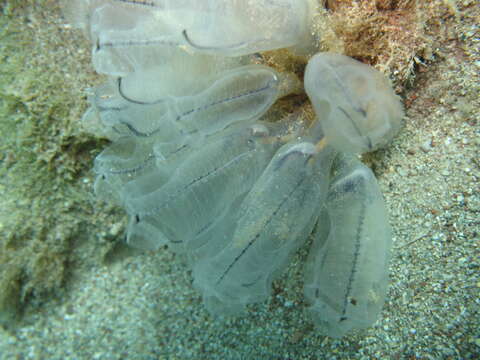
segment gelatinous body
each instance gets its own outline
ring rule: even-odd
[[[326,211],[316,228],[320,228],[316,235],[306,271],[305,296],[310,303],[309,314],[320,327],[322,332],[333,337],[342,337],[349,329],[370,327],[376,320],[383,306],[388,280],[388,264],[390,255],[391,235],[384,202],[375,178],[371,170],[352,157],[346,156],[338,165],[338,173],[334,178],[330,186],[326,202]]]
[[[279,150],[240,206],[235,229],[232,239],[215,257],[204,259],[194,266],[195,285],[202,290],[208,308],[213,312],[235,312],[240,310],[247,304],[264,300],[270,292],[271,282],[283,269],[292,253],[299,247],[311,232],[326,193],[328,175],[331,159],[331,150],[319,155],[313,144],[306,142],[285,145]]]
[[[110,137],[114,138],[128,135],[140,138],[155,138],[150,141],[171,142],[179,142],[189,136],[207,135],[223,129],[233,123],[243,121],[254,121],[264,114],[277,98],[279,82],[276,72],[267,67],[256,65],[249,65],[222,72],[217,75],[207,88],[193,95],[187,95],[175,97],[168,96],[154,100],[147,100],[130,94],[134,93],[137,86],[119,79],[107,83],[97,89],[92,101],[94,110],[98,113],[104,125],[110,129]]]
[[[283,110],[283,105],[266,114],[277,99],[287,95],[298,85],[296,75],[280,74],[268,67],[252,63],[268,57],[247,55],[283,47],[311,48],[317,45],[309,40],[315,0],[71,0],[69,14],[77,26],[84,28],[93,42],[92,55],[95,70],[110,76],[109,81],[98,87],[90,98],[91,107],[83,119],[100,123],[94,130],[114,142],[95,159],[95,193],[105,199],[114,200],[127,211],[129,218],[125,239],[129,245],[146,250],[157,250],[164,245],[184,253],[193,270],[194,285],[201,291],[208,309],[215,314],[232,314],[253,303],[265,300],[270,293],[272,283],[286,267],[289,259],[315,228],[315,238],[306,269],[305,296],[310,305],[309,314],[325,334],[338,338],[351,329],[370,326],[379,315],[386,292],[388,256],[391,237],[383,201],[372,173],[349,154],[370,151],[390,141],[400,126],[402,107],[384,77],[372,68],[345,56],[326,53],[315,55],[307,66],[304,83],[318,118],[312,122],[301,118],[306,111],[293,112],[281,120],[272,119]]]
[[[112,145],[100,153],[95,160],[94,171],[98,175],[95,186],[95,193],[108,200],[112,193],[117,194],[121,193],[125,184],[155,169],[155,158],[149,147],[135,141],[127,136],[119,139]],[[120,196],[115,195],[116,200],[120,202]]]
[[[397,133],[401,126],[403,112],[401,104],[384,75],[369,66],[343,55],[328,53],[319,53],[310,60],[307,66],[305,74],[305,89],[313,104],[317,117],[321,124],[325,134],[331,144],[341,151],[360,153],[371,151],[389,142]]]
[[[254,1],[223,0],[219,1],[209,1],[207,6],[202,9],[206,15],[205,19],[199,19],[193,23],[183,27],[183,37],[187,44],[195,50],[213,53],[220,53],[227,56],[239,56],[256,52],[291,46],[303,41],[307,37],[309,18],[308,8],[309,2],[304,0],[260,0]]]
[[[277,147],[276,143],[264,143],[262,140],[268,131],[258,135],[253,135],[251,127],[247,127],[235,133],[204,145],[202,149],[193,153],[175,169],[168,182],[159,188],[132,196],[128,196],[126,203],[128,212],[139,217],[141,223],[145,219],[155,218],[157,222],[162,224],[162,231],[173,243],[186,243],[193,238],[214,219],[222,214],[235,199],[249,190],[268,163]],[[245,174],[240,178],[239,173]]]
[[[197,53],[220,54],[224,56],[236,57],[262,51],[292,46],[307,41],[309,34],[308,29],[311,13],[311,0],[263,0],[249,1],[239,0],[177,1],[86,1],[75,1],[68,11],[76,24],[88,31],[94,45],[92,55],[94,66],[98,72],[116,76],[123,76],[129,73],[152,65],[168,53],[168,49],[182,46]]]
[[[256,65],[250,65],[231,70],[224,73],[209,87],[195,97],[185,98],[176,103],[175,122],[181,126],[185,132],[200,132],[205,134],[212,133],[221,129],[236,121],[249,121],[257,119],[266,112],[277,98],[279,82],[276,72],[267,67]]]

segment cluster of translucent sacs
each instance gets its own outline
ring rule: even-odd
[[[78,24],[88,31],[93,43],[93,62],[97,71],[111,76],[111,80],[96,89],[91,98],[92,106],[85,116],[86,120],[100,119],[104,134],[114,142],[95,159],[96,194],[120,203],[130,216],[126,239],[131,246],[154,250],[165,244],[187,255],[193,270],[194,284],[202,293],[207,307],[212,313],[229,314],[240,311],[248,304],[263,301],[269,296],[272,282],[282,271],[293,254],[313,232],[313,242],[305,273],[305,295],[310,315],[325,334],[338,337],[350,329],[370,326],[377,319],[385,298],[391,236],[384,203],[375,178],[370,170],[357,160],[356,154],[371,150],[388,142],[399,129],[402,112],[399,101],[382,75],[366,65],[344,56],[320,52],[310,60],[305,73],[305,87],[316,112],[317,120],[307,127],[299,126],[295,114],[273,122],[261,121],[262,117],[280,95],[281,75],[269,67],[251,64],[251,53],[294,45],[308,47],[308,25],[312,12],[309,1],[289,0],[130,0],[74,1],[71,10]]]

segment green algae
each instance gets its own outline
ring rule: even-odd
[[[0,111],[0,195],[2,199],[0,210],[0,324],[8,324],[17,319],[24,305],[29,302],[40,302],[61,288],[69,271],[69,265],[76,260],[72,250],[74,242],[83,236],[82,232],[86,227],[85,214],[92,213],[92,206],[89,201],[88,187],[83,184],[91,166],[92,160],[102,142],[83,132],[78,125],[79,102],[80,96],[70,84],[65,72],[57,71],[59,65],[46,51],[57,48],[57,34],[47,35],[53,28],[39,34],[32,25],[36,20],[36,9],[41,2],[27,1],[23,2],[7,1],[0,5],[3,12],[0,22]],[[30,12],[23,10],[28,6]]]

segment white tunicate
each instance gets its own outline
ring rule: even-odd
[[[185,254],[193,270],[194,284],[201,291],[207,308],[213,313],[225,315],[237,312],[249,304],[267,299],[273,282],[286,267],[289,259],[318,225],[306,272],[305,297],[310,304],[309,313],[325,334],[337,337],[351,329],[370,326],[378,316],[385,298],[390,234],[383,201],[372,173],[354,158],[337,152],[357,153],[371,150],[388,142],[399,128],[402,111],[399,101],[382,75],[371,68],[345,56],[325,53],[316,55],[308,64],[305,75],[306,90],[313,103],[318,120],[306,127],[302,110],[277,121],[275,117],[283,111],[283,106],[268,111],[277,99],[299,91],[301,84],[296,75],[280,74],[267,66],[251,64],[257,52],[287,47],[308,51],[315,47],[311,25],[317,0],[70,0],[66,12],[75,25],[84,29],[92,42],[92,61],[97,72],[111,76],[89,98],[91,107],[84,116],[90,128],[114,142],[95,159],[95,193],[104,199],[115,201],[127,211],[129,218],[125,239],[130,246],[146,250],[157,250],[165,244]]]
[[[261,117],[277,99],[279,82],[277,74],[273,69],[259,65],[247,65],[222,73],[207,89],[193,97],[184,97],[175,102],[175,123],[187,133],[199,132],[205,135],[222,129],[234,122],[254,121]]]
[[[244,193],[236,198],[232,203],[227,206],[219,216],[215,218],[199,232],[187,243],[185,245],[187,252],[189,262],[192,267],[197,263],[203,259],[210,259],[217,254],[231,241],[238,215],[238,211],[242,202],[245,197],[246,193]]]
[[[131,217],[129,224],[127,228],[126,237],[126,243],[131,246],[143,250],[157,250],[162,246],[168,244],[168,239],[164,236],[159,227],[152,224],[147,221],[137,222],[137,219],[135,217]]]
[[[167,169],[155,167],[152,171],[146,173],[134,178],[129,182],[124,184],[123,188],[121,190],[122,198],[127,199],[125,200],[142,196],[146,193],[154,192],[163,186],[169,181],[171,173],[171,169],[167,168]]]
[[[137,2],[109,1],[101,1],[84,9],[87,13],[83,24],[93,43],[92,52],[92,60],[94,67],[97,72],[115,76],[124,76],[131,72],[138,71],[157,65],[163,61],[168,60],[181,44],[177,36],[171,33],[172,29],[166,24],[166,18],[170,15],[157,7],[141,5]]]
[[[76,27],[88,32],[90,31],[92,18],[93,13],[99,8],[108,4],[114,5],[121,10],[127,9],[132,13],[151,10],[154,5],[159,2],[156,0],[149,0],[145,1],[139,0],[60,0],[64,14],[69,22]],[[114,16],[110,21],[113,23],[117,22],[121,24],[124,21]]]
[[[246,64],[243,59],[235,58],[227,58],[202,54],[193,54],[177,48],[171,48],[156,59],[155,65],[147,67],[142,67],[122,78],[122,86],[121,91],[126,98],[139,101],[145,103],[157,102],[168,97],[194,96],[202,91],[218,78],[221,73],[229,69],[235,68]]]
[[[128,135],[140,138],[145,138],[148,142],[157,141],[165,143],[179,142],[187,142],[186,138],[192,137],[200,138],[220,130],[235,122],[253,122],[262,116],[270,107],[277,98],[279,85],[277,73],[273,70],[267,67],[259,65],[248,65],[222,72],[211,78],[205,89],[193,95],[176,96],[166,95],[156,100],[144,100],[135,89],[140,83],[129,81],[125,82],[123,78],[108,82],[98,88],[91,100],[94,109],[105,126],[110,129],[108,136],[113,139]]]
[[[142,175],[149,172],[154,168],[155,162],[154,156],[150,149],[145,144],[139,143],[129,137],[125,137],[119,139],[114,143],[99,154],[95,159],[94,171],[97,175],[97,181],[96,192],[97,196],[103,196],[99,186],[100,183],[107,183],[115,192],[119,192],[125,184]]]
[[[307,0],[228,0],[207,1],[208,5],[192,0],[198,6],[192,6],[188,10],[196,14],[195,21],[183,27],[184,40],[196,51],[202,51],[212,53],[217,53],[228,56],[237,56],[251,54],[256,52],[288,47],[304,42],[308,37],[308,33],[311,13],[310,9],[311,1]],[[206,17],[198,16],[199,11],[194,7],[201,8]],[[184,9],[178,13],[183,14]]]
[[[376,180],[371,170],[352,157],[344,156],[336,166],[337,172],[330,186],[326,202],[326,208],[320,218],[310,256],[308,260],[305,275],[305,296],[310,305],[308,312],[322,333],[334,337],[340,337],[350,330],[371,326],[377,319],[384,303],[388,279],[388,267],[391,243],[391,232],[387,217],[385,205]]]
[[[129,136],[140,138],[152,138],[155,134],[156,140],[173,141],[183,136],[180,128],[172,120],[175,116],[172,112],[174,98],[169,97],[153,103],[144,103],[138,100],[134,101],[124,96],[122,90],[122,78],[117,78],[97,87],[94,94],[90,99],[93,108],[90,111],[91,117],[95,116],[105,126],[105,135],[112,140],[122,137]]]
[[[293,252],[301,245],[312,230],[327,190],[327,181],[332,155],[331,149],[319,153],[313,144],[305,142],[284,145],[276,154],[264,172],[243,201],[238,212],[235,230],[231,240],[216,256],[203,258],[193,267],[194,285],[203,292],[206,305],[211,312],[225,314],[240,311],[247,304],[264,300],[270,293],[271,283],[282,271]]]
[[[172,166],[176,167],[194,153],[202,150],[206,143],[212,143],[226,139],[230,136],[234,136],[240,131],[244,131],[246,123],[242,122],[237,122],[229,125],[220,131],[214,133],[189,137],[185,137],[184,141],[168,143],[164,142],[155,142],[152,147],[153,153],[156,159],[156,163],[158,167]],[[252,135],[257,136],[268,136],[271,128],[273,134],[282,133],[283,127],[272,123],[265,124],[259,122],[253,123],[249,126]]]
[[[400,101],[393,91],[387,79],[382,74],[371,67],[346,56],[330,53],[319,53],[310,60],[307,66],[305,74],[305,89],[313,104],[318,119],[329,142],[340,151],[347,152],[361,153],[371,151],[388,143],[397,133],[401,127],[403,112]]]
[[[163,233],[173,242],[186,244],[207,226],[217,217],[221,215],[236,198],[248,191],[266,166],[278,146],[275,142],[263,141],[264,136],[253,135],[249,126],[216,141],[207,143],[184,160],[172,173],[167,183],[157,188],[138,187],[138,191],[127,191],[126,209],[130,214],[138,216],[140,220],[154,218],[161,224]],[[132,188],[136,184],[131,182]]]
[[[74,23],[83,28],[88,32],[93,43],[92,57],[95,68],[98,72],[116,76],[124,76],[130,72],[142,70],[158,63],[160,58],[169,59],[169,48],[183,47],[191,51],[235,57],[251,54],[256,52],[292,46],[305,43],[309,37],[309,29],[314,1],[310,0],[217,0],[199,1],[195,0],[183,1],[101,1],[75,0],[67,12]]]

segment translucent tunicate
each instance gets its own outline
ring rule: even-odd
[[[124,76],[131,72],[140,71],[159,64],[173,57],[174,53],[178,51],[177,47],[181,44],[166,23],[166,18],[169,14],[156,7],[147,7],[119,1],[105,2],[89,10],[87,29],[93,44],[92,53],[92,60],[94,67],[97,72],[115,76]]]
[[[236,57],[262,51],[292,46],[306,42],[309,37],[309,28],[314,0],[267,0],[245,1],[241,0],[177,1],[101,1],[75,0],[67,12],[77,25],[86,29],[93,42],[93,63],[98,72],[116,76],[123,76],[130,72],[142,70],[158,62],[159,58],[168,58],[168,48],[184,47],[192,51]]]
[[[388,266],[391,241],[391,232],[388,222],[385,205],[376,180],[371,170],[352,157],[342,156],[336,167],[337,171],[330,186],[326,202],[326,208],[320,218],[310,257],[307,263],[305,279],[305,297],[311,305],[308,312],[323,333],[333,337],[340,337],[353,328],[363,328],[371,326],[378,317],[384,302],[388,280]]]
[[[168,97],[174,97],[193,96],[199,93],[209,86],[225,71],[247,64],[247,62],[239,58],[227,58],[202,54],[195,54],[176,48],[171,48],[164,51],[161,57],[157,58],[153,66],[138,68],[134,73],[130,73],[122,78],[122,82],[121,91],[125,98],[143,103],[153,103]]]
[[[256,120],[267,111],[277,98],[279,81],[276,73],[273,69],[259,65],[248,65],[225,72],[218,77],[212,85],[194,97],[185,97],[176,102],[175,121],[186,133],[199,132],[206,134],[212,133],[222,129],[234,122]]]
[[[104,135],[114,142],[95,159],[95,193],[107,200],[114,200],[128,212],[129,220],[125,236],[127,244],[145,250],[157,250],[165,244],[185,254],[193,270],[194,284],[202,293],[206,305],[213,314],[229,314],[237,312],[249,304],[267,299],[273,281],[281,274],[293,254],[316,227],[314,243],[306,271],[305,296],[310,305],[309,313],[325,334],[339,337],[350,329],[370,326],[379,314],[385,295],[390,234],[383,203],[373,174],[355,159],[342,154],[369,151],[388,142],[399,128],[403,109],[383,76],[371,68],[345,56],[325,53],[316,55],[307,65],[304,84],[316,110],[317,121],[302,119],[305,107],[278,121],[278,116],[285,113],[285,104],[298,105],[289,99],[267,113],[277,99],[302,90],[297,75],[281,74],[266,66],[251,65],[251,61],[265,63],[271,60],[255,52],[287,47],[309,50],[315,47],[310,26],[317,0],[71,0],[69,13],[76,25],[83,28],[92,41],[92,59],[97,72],[109,75],[109,82],[98,87],[90,97],[91,107],[85,115],[96,135]]]
[[[388,81],[382,74],[371,67],[346,56],[330,53],[319,53],[310,60],[307,66],[305,74],[305,89],[313,104],[318,119],[328,140],[340,151],[360,153],[371,151],[388,143],[398,132],[402,123],[403,110],[398,97],[393,91]]]
[[[147,12],[158,5],[160,5],[158,0],[61,0],[61,4],[64,14],[70,23],[76,27],[88,32],[91,27],[92,15],[97,9],[107,4],[114,4],[117,8],[122,9],[130,10],[131,13],[146,11]],[[126,23],[123,19],[113,16],[110,22],[113,24],[117,23],[119,24]]]
[[[106,136],[113,140],[122,137],[130,136],[142,138],[148,138],[156,135],[157,140],[173,141],[183,136],[181,130],[172,120],[175,116],[172,112],[173,103],[174,99],[169,97],[150,103],[144,103],[138,100],[132,100],[124,96],[121,87],[122,83],[120,78],[119,78],[98,86],[90,100],[92,104],[91,116],[95,116],[104,126]]]
[[[144,144],[139,143],[128,137],[124,137],[119,139],[113,144],[98,155],[95,160],[94,170],[97,175],[95,186],[95,194],[105,199],[111,200],[112,194],[117,194],[113,197],[119,202],[120,198],[118,195],[122,190],[125,184],[140,176],[153,170],[155,163],[154,156],[149,147]]]
[[[137,217],[131,217],[129,224],[127,228],[126,237],[126,243],[131,246],[143,250],[157,250],[162,246],[168,244],[169,241],[161,231],[159,227],[152,224],[147,221],[137,222]]]
[[[327,181],[331,160],[332,150],[326,150],[319,153],[313,144],[306,142],[285,144],[277,153],[240,206],[234,233],[231,240],[217,255],[200,260],[194,267],[194,285],[203,292],[207,308],[212,312],[225,314],[241,310],[247,304],[264,300],[269,295],[272,280],[280,274],[290,257],[311,232],[327,190]]]
[[[228,56],[239,56],[256,52],[288,47],[304,42],[308,37],[308,28],[312,14],[309,10],[312,2],[307,0],[259,0],[253,1],[221,0],[219,1],[212,1],[204,8],[205,18],[198,18],[188,26],[183,27],[183,36],[188,45],[196,51],[201,51],[220,54]]]
[[[148,101],[137,98],[133,99],[131,95],[125,95],[132,93],[131,88],[126,86],[121,78],[98,87],[92,100],[93,107],[104,125],[110,129],[109,137],[114,139],[118,137],[130,135],[141,138],[155,138],[154,140],[167,143],[184,141],[184,137],[195,135],[205,136],[220,130],[235,122],[255,121],[264,114],[277,98],[279,81],[275,71],[267,67],[259,65],[249,65],[219,73],[206,89],[192,96],[168,96],[152,101]]]
[[[266,166],[269,160],[278,146],[275,142],[263,141],[268,131],[254,134],[251,127],[246,127],[233,134],[229,135],[216,141],[207,143],[200,149],[189,156],[174,170],[168,182],[157,189],[151,188],[139,187],[137,192],[128,192],[126,202],[127,210],[130,214],[138,216],[140,220],[154,218],[162,224],[162,231],[172,242],[181,243],[186,243],[192,239],[216,218],[221,215],[236,198],[248,191]]]

